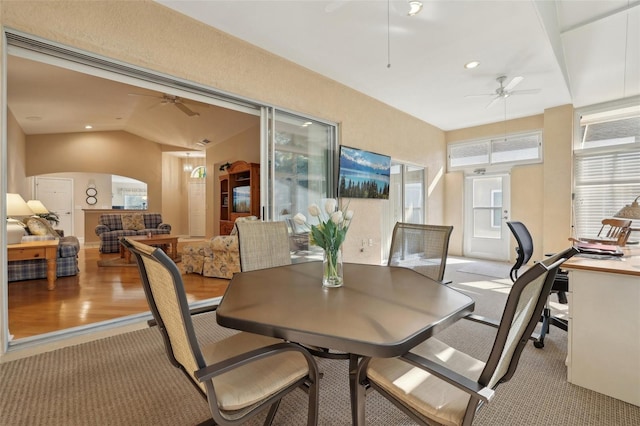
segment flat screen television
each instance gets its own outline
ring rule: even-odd
[[[389,156],[349,147],[341,146],[339,164],[338,193],[339,197],[357,198],[389,199],[390,176],[391,157]]]
[[[250,213],[250,186],[241,186],[233,188],[233,212],[238,213]]]

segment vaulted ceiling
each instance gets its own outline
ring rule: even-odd
[[[457,129],[502,120],[542,113],[547,108],[567,104],[578,107],[640,95],[640,0],[555,1],[511,0],[423,0],[423,9],[418,15],[408,16],[408,0],[368,0],[227,1],[156,0],[166,6],[344,84],[445,130]],[[487,108],[498,86],[496,77],[507,76],[505,85],[517,76],[525,77],[514,90],[536,92],[501,99]],[[463,65],[472,60],[481,62],[474,70],[465,69]],[[482,97],[466,97],[477,94],[488,94]]]
[[[407,0],[259,1],[218,1],[160,0],[162,4],[355,89],[444,130],[451,130],[542,113],[547,108],[567,104],[578,107],[640,95],[640,0],[575,1],[461,0],[456,1],[426,0],[420,15],[406,16]],[[125,130],[151,140],[168,145],[168,149],[199,148],[196,143],[204,139],[216,143],[258,124],[258,116],[207,104],[206,99],[163,100],[164,92],[134,86],[11,55],[8,61],[8,107],[27,134],[71,132],[81,131],[85,124],[94,124],[94,131]],[[521,92],[494,102],[499,76],[505,76],[504,86],[517,77],[524,77],[514,89]],[[465,69],[463,65],[473,59],[481,63],[476,69]]]

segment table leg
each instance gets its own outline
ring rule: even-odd
[[[357,405],[356,397],[357,389],[357,375],[356,375],[358,364],[358,356],[350,353],[349,360],[349,374],[350,396],[352,416],[352,425],[358,425],[358,412],[359,408]]]
[[[125,248],[124,253],[125,263],[131,263],[131,254],[130,250],[126,249]]]
[[[173,239],[171,243],[171,256],[172,260],[176,260],[178,256],[177,243],[177,239]]]
[[[56,286],[57,271],[57,267],[56,258],[54,254],[54,257],[47,257],[46,262],[47,260],[47,290],[54,290]]]

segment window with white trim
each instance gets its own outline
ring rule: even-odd
[[[610,105],[600,108],[594,108],[577,112],[580,126],[574,150],[574,216],[575,235],[580,236],[595,236],[600,229],[602,219],[614,216],[624,206],[631,203],[640,193],[640,99],[636,99],[635,105]]]
[[[531,163],[537,163],[542,161],[542,131],[514,134],[488,139],[463,142],[450,144],[448,148],[448,170],[459,170],[467,168],[497,165],[511,165]]]

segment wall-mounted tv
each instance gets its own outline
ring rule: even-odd
[[[364,198],[385,199],[389,199],[390,174],[391,160],[390,156],[375,153],[359,149],[343,146],[340,147],[338,190],[339,197],[354,198]]]
[[[250,213],[250,186],[242,186],[233,188],[233,212],[238,213]]]

